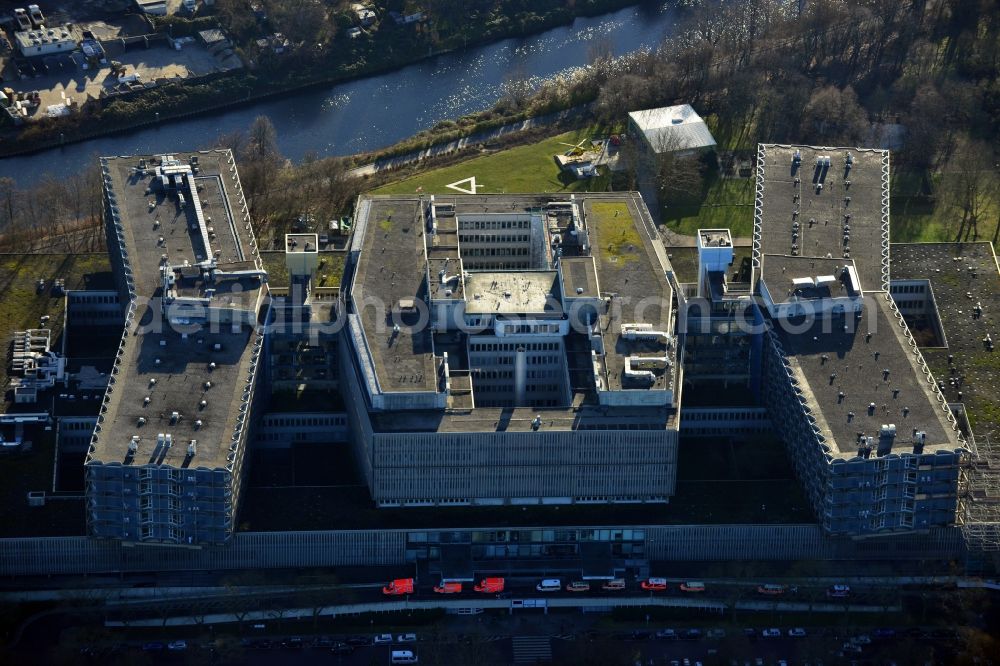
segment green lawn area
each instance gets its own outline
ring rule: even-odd
[[[754,206],[754,181],[750,179],[725,179],[714,177],[708,183],[700,201],[682,201],[674,203],[668,202],[664,206],[663,219],[669,229],[679,234],[694,236],[699,228],[729,228],[734,237],[748,237],[752,235]]]
[[[596,125],[548,138],[540,142],[470,159],[455,165],[422,173],[413,177],[388,184],[373,191],[374,194],[413,194],[419,192],[434,194],[458,193],[446,185],[475,176],[479,194],[606,191],[611,177],[605,174],[589,179],[580,179],[562,174],[553,157],[570,149],[566,144],[576,145],[580,140],[601,138],[603,134]],[[459,185],[468,188],[469,183]]]
[[[643,245],[643,241],[634,225],[626,203],[622,202],[592,202],[588,209],[590,223],[596,232],[596,237],[601,239],[600,260],[611,265],[604,267],[611,270],[622,267],[628,263],[639,260]]]

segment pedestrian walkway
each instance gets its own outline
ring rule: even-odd
[[[520,636],[512,638],[514,662],[516,664],[534,664],[540,662],[548,662],[552,660],[551,642],[549,637],[545,636]]]

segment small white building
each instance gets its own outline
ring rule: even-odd
[[[667,153],[690,154],[713,149],[717,143],[704,121],[689,104],[629,112],[630,133],[644,144],[649,151],[657,155]]]
[[[43,56],[73,51],[77,45],[77,37],[73,29],[68,26],[61,26],[50,28],[43,25],[34,30],[18,31],[14,33],[15,42],[18,50],[24,57]]]
[[[159,16],[166,16],[168,13],[168,4],[167,0],[135,0],[135,4],[140,11],[148,15]]]

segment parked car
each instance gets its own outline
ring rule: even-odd
[[[641,588],[645,590],[656,591],[661,591],[666,590],[668,584],[665,578],[654,577],[652,578],[648,578],[641,583]]]
[[[544,579],[536,585],[536,591],[545,592],[553,592],[558,591],[562,588],[561,579]]]
[[[892,638],[896,636],[896,631],[891,628],[878,628],[873,631],[873,638],[883,639]]]
[[[186,650],[188,646],[185,640],[176,640],[168,643],[167,646],[167,650],[177,652]]]
[[[406,633],[397,635],[396,640],[397,643],[413,643],[417,642],[417,635],[413,633]]]
[[[358,635],[354,635],[346,638],[344,642],[349,645],[353,647],[364,646],[369,646],[373,641],[366,636]]]
[[[680,587],[681,591],[685,592],[696,593],[704,592],[706,588],[704,582],[692,581],[681,583]]]
[[[808,632],[803,628],[793,628],[788,630],[788,637],[806,637]]]
[[[462,592],[462,583],[456,582],[442,582],[433,588],[433,592],[440,594],[454,594]]]
[[[505,585],[505,579],[501,577],[489,577],[483,579],[473,587],[475,592],[484,593],[496,593],[503,592]]]
[[[147,642],[142,645],[142,650],[149,652],[157,652],[165,650],[165,645],[161,642],[153,642]]]
[[[580,581],[574,581],[566,585],[566,591],[571,592],[586,592],[590,591],[590,585],[588,582]]]
[[[336,642],[330,649],[333,654],[343,656],[353,654],[355,648],[351,645],[347,643],[343,642]]]
[[[690,628],[685,630],[681,634],[681,638],[684,640],[697,640],[701,638],[703,634],[701,630],[696,628]]]
[[[718,639],[725,638],[727,634],[725,630],[720,628],[714,628],[708,630],[706,636],[710,639]]]
[[[675,640],[679,638],[677,632],[673,629],[662,629],[655,632],[655,638],[663,640]]]
[[[849,596],[851,591],[850,586],[838,584],[839,585],[834,585],[828,588],[827,593],[827,597],[840,598],[844,598]]]
[[[382,644],[388,644],[393,642],[393,634],[384,633],[382,634],[378,634],[373,637],[373,643],[377,645]]]
[[[285,639],[281,642],[281,647],[288,649],[300,649],[305,646],[305,642],[303,638],[297,636],[293,636]]]
[[[391,581],[385,586],[382,589],[383,594],[391,596],[410,594],[414,592],[414,578],[404,578]]]
[[[757,592],[762,595],[775,596],[784,594],[786,590],[786,586],[777,584],[769,584],[763,584],[757,587]]]
[[[601,589],[607,591],[618,591],[626,589],[626,584],[624,579],[614,579],[606,581],[602,584]]]
[[[651,632],[645,631],[637,630],[632,632],[630,636],[631,640],[648,640],[652,636]]]
[[[764,638],[778,638],[782,636],[781,630],[777,628],[767,628],[762,631],[761,634]]]

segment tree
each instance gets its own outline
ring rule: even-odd
[[[281,157],[277,142],[277,133],[274,126],[269,117],[261,115],[256,117],[250,128],[245,148],[241,156],[241,160],[252,161],[278,161]]]
[[[299,43],[311,44],[315,43],[326,26],[327,18],[324,8],[317,0],[283,0],[279,2],[271,2],[269,6],[270,13],[269,17],[278,30],[294,42]]]
[[[998,176],[993,164],[992,152],[986,144],[962,136],[957,141],[941,175],[941,199],[950,214],[949,218],[957,221],[958,229],[955,235],[955,242],[977,241],[979,237],[978,223],[985,219],[999,203]]]
[[[611,77],[601,86],[596,103],[596,111],[600,118],[607,122],[614,123],[623,120],[627,113],[645,108],[651,100],[649,80],[644,77],[632,74]]]
[[[701,194],[703,182],[702,162],[696,153],[681,149],[678,136],[672,133],[659,133],[650,141],[654,154],[650,162],[652,175],[660,194],[662,202],[668,205],[672,202],[685,201],[689,200],[693,194],[697,196]]]
[[[869,127],[866,115],[858,102],[857,95],[850,86],[840,89],[834,86],[827,86],[814,92],[803,111],[800,126],[800,133],[804,141],[820,145],[860,145]]]
[[[945,137],[943,126],[949,105],[933,84],[927,83],[917,89],[904,120],[907,131],[905,153],[906,160],[913,168],[924,169],[932,167],[935,163]]]

